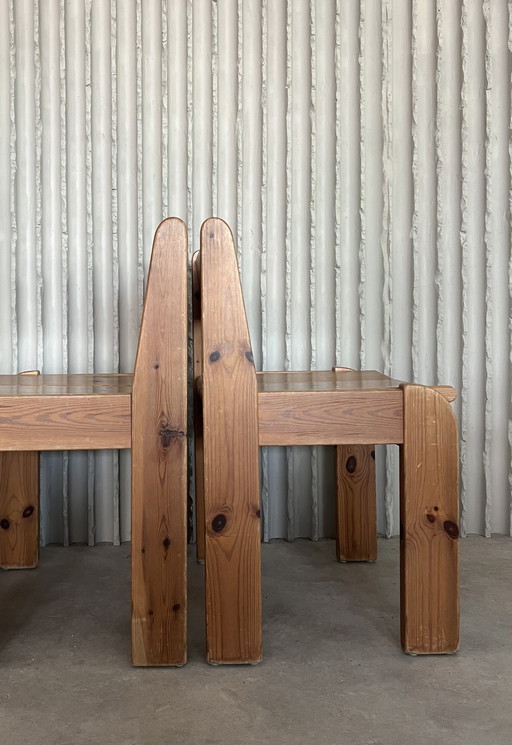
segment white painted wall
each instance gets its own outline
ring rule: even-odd
[[[267,369],[325,368],[335,364],[379,369],[402,379],[455,385],[459,391],[463,530],[487,535],[511,532],[511,234],[511,95],[512,1],[502,0],[112,0],[10,0],[0,3],[0,372],[39,367],[45,372],[131,371],[153,230],[162,217],[174,214],[187,220],[193,250],[202,220],[213,213],[230,221],[236,235],[256,360]],[[129,454],[63,453],[43,456],[43,541],[121,541],[129,538]],[[332,453],[322,449],[265,450],[262,457],[265,537],[323,536],[332,534]],[[380,452],[379,524],[383,533],[397,533],[396,452]]]

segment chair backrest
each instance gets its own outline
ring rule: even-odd
[[[220,218],[211,218],[202,223],[201,234],[200,277],[201,285],[201,322],[203,371],[203,386],[211,386],[214,382],[217,389],[230,397],[230,407],[240,408],[239,414],[248,409],[257,411],[257,393],[256,374],[240,280],[233,236],[228,225]]]
[[[183,553],[186,540],[187,356],[188,348],[187,295],[187,232],[184,223],[176,218],[168,218],[159,225],[155,234],[132,387],[132,495],[139,495],[138,499],[132,499],[132,633],[133,657],[135,664],[161,664],[161,660],[173,660],[172,664],[183,664],[186,658],[186,564]]]
[[[211,218],[204,223],[201,230],[201,250],[202,380],[204,447],[204,475],[206,546],[206,605],[207,635],[210,661],[254,661],[261,658],[261,593],[259,559],[260,527],[257,397],[257,383],[232,234],[228,226],[221,219]],[[218,614],[219,598],[222,611]]]

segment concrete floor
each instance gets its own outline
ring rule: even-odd
[[[473,537],[462,540],[462,647],[457,656],[411,657],[402,654],[398,640],[398,541],[380,541],[377,564],[340,565],[335,562],[333,541],[278,543],[263,546],[264,586],[264,662],[258,666],[210,667],[204,662],[201,588],[202,568],[190,560],[189,665],[180,669],[134,669],[129,664],[129,547],[43,548],[39,570],[0,572],[0,744],[75,745],[233,745],[257,744],[380,745],[512,745],[512,540],[505,538],[486,539]]]

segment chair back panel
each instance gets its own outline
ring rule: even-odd
[[[256,376],[233,239],[230,229],[221,219],[211,218],[203,224],[201,232],[201,308],[202,312],[204,467],[207,590],[206,607],[209,661],[253,661],[261,657],[261,587],[259,559],[260,527],[257,396]],[[211,609],[218,608],[218,597],[223,610],[220,615]]]
[[[132,635],[134,664],[161,664],[161,660],[171,660],[170,664],[183,664],[186,659],[186,561],[183,554],[186,543],[186,492],[187,404],[187,236],[185,224],[177,218],[168,218],[161,223],[155,234],[142,320],[132,389],[132,494],[142,495],[141,499],[132,502],[132,604],[133,608]]]

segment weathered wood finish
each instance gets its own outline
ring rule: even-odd
[[[212,219],[205,222],[201,231],[201,284],[203,363],[203,426],[205,525],[207,657],[210,663],[257,663],[262,657],[260,539],[260,505],[256,377],[231,232],[224,222]]]
[[[37,566],[39,558],[39,453],[31,451],[20,451],[18,452],[0,452],[0,568],[7,569],[33,568]],[[23,371],[19,376],[39,376],[39,370]]]
[[[337,501],[336,506],[336,543],[337,557],[339,561],[375,561],[377,556],[376,505],[375,472],[375,450],[373,445],[352,445],[341,445],[336,448]]]
[[[195,475],[196,542],[196,557],[199,562],[204,562],[205,554],[205,525],[203,455],[203,427],[202,398],[199,388],[202,383],[202,345],[201,322],[200,254],[195,251],[192,260],[192,303],[193,325],[193,372],[194,386],[193,391]]]
[[[186,628],[187,608],[186,585],[186,527],[187,367],[187,245],[186,228],[180,220],[170,218],[160,225],[155,235],[146,299],[139,340],[132,395],[132,660],[134,665],[183,665],[186,661]]]
[[[450,406],[438,392],[422,386],[404,385],[404,441],[401,451],[401,636],[404,651],[417,654],[450,653],[459,649],[459,609],[458,570],[459,536],[458,445],[456,420]]]

